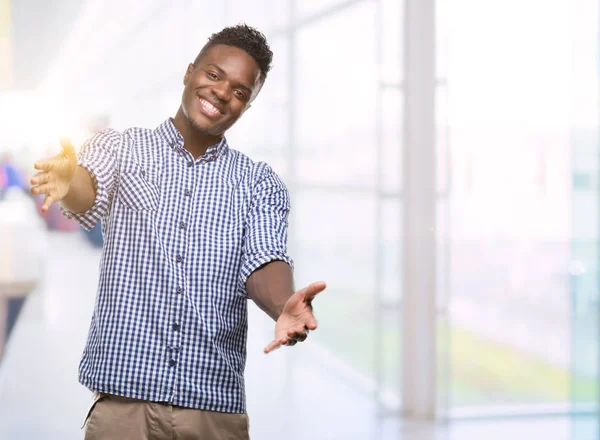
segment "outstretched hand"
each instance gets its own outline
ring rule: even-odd
[[[324,281],[313,283],[293,294],[286,303],[281,314],[276,323],[274,340],[263,350],[267,354],[283,345],[291,346],[306,339],[309,331],[317,329],[317,322],[313,314],[312,307],[312,302],[316,295],[324,290],[327,287]]]
[[[34,168],[41,171],[31,178],[31,184],[34,185],[29,192],[35,195],[45,194],[45,198],[41,209],[43,213],[49,209],[52,204],[61,200],[68,194],[72,180],[78,165],[76,152],[74,147],[69,139],[64,138],[60,140],[62,148],[61,153],[51,159],[39,161],[35,163]]]

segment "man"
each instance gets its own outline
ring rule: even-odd
[[[318,326],[310,305],[315,295],[326,288],[320,281],[294,293],[292,263],[286,252],[287,219],[290,205],[288,192],[280,179],[266,163],[255,163],[228,145],[224,135],[256,98],[270,69],[272,53],[263,34],[250,27],[240,24],[212,35],[183,77],[184,88],[181,105],[174,119],[168,119],[155,130],[133,128],[121,133],[107,129],[85,143],[77,161],[73,146],[64,140],[62,154],[34,166],[42,171],[32,178],[33,193],[47,195],[42,210],[60,200],[65,213],[89,229],[102,219],[104,241],[98,292],[87,343],[80,366],[79,381],[95,392],[95,403],[87,420],[86,439],[248,439],[243,373],[246,359],[247,297],[276,321],[274,339],[265,349],[265,354],[283,345],[294,345]]]

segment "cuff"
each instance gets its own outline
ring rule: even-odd
[[[294,270],[294,263],[292,259],[283,252],[273,252],[273,253],[258,255],[253,255],[244,262],[241,269],[238,284],[239,290],[243,296],[248,297],[246,290],[245,283],[252,273],[260,267],[273,261],[282,261],[288,264]]]
[[[61,205],[60,208],[62,213],[66,218],[75,220],[88,232],[105,216],[108,211],[109,200],[105,184],[99,180],[91,165],[81,160],[78,165],[86,169],[92,178],[96,191],[96,197],[93,205],[90,209],[83,213],[76,213],[67,209]]]

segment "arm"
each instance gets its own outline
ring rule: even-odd
[[[75,213],[83,213],[91,209],[96,198],[96,189],[93,181],[89,173],[85,168],[78,166],[71,182],[70,187],[68,192],[62,201],[62,204],[66,209]]]
[[[36,162],[35,168],[41,171],[32,178],[31,183],[37,185],[31,189],[32,194],[42,194],[46,196],[41,211],[46,211],[54,202],[61,202],[61,210],[66,217],[75,219],[88,231],[108,215],[117,178],[117,151],[122,143],[122,136],[113,130],[107,130],[97,134],[88,140],[82,147],[78,157],[72,144],[67,140],[61,140],[63,149],[60,154],[49,160]]]
[[[312,311],[312,301],[315,295],[325,289],[325,282],[314,283],[294,293],[292,261],[287,255],[286,247],[287,241],[287,221],[290,208],[289,194],[283,183],[271,169],[266,167],[263,171],[255,187],[245,233],[245,244],[243,250],[244,263],[241,270],[241,276],[247,295],[276,322],[274,340],[264,349],[266,354],[283,345],[293,345],[306,339],[309,331],[317,329],[317,322]]]
[[[273,261],[263,266],[252,273],[246,283],[246,289],[249,296],[257,305],[258,307],[266,313],[276,322],[280,316],[286,303],[294,293],[293,282],[293,275],[291,267],[286,263],[282,261]]]

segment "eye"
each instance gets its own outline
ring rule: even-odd
[[[246,95],[242,92],[239,90],[234,90],[235,95],[236,95],[239,99],[246,100]]]
[[[218,76],[215,74],[211,72],[207,72],[207,75],[210,79],[215,81],[218,80]]]

